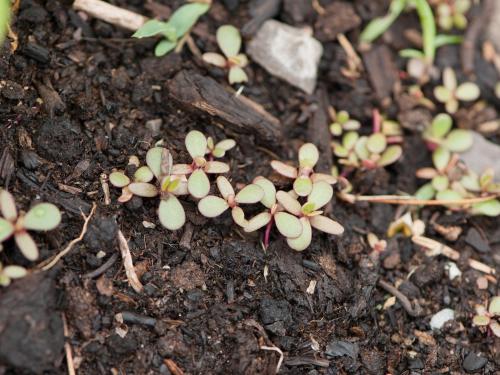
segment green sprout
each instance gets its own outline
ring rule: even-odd
[[[11,14],[10,5],[10,0],[0,0],[0,45],[2,45],[8,30],[8,26],[10,21]]]
[[[239,205],[242,204],[253,204],[262,200],[264,196],[264,191],[258,184],[250,184],[244,187],[236,194],[231,184],[225,176],[219,176],[216,181],[219,191],[222,196],[222,198],[210,195],[201,199],[198,204],[198,208],[202,215],[209,218],[213,218],[219,216],[229,208],[231,208],[232,217],[235,223],[244,228],[247,224],[244,212]]]
[[[133,34],[133,37],[138,38],[153,37],[151,36],[159,35],[164,38],[155,46],[155,54],[157,57],[162,56],[172,51],[177,46],[181,39],[183,37],[187,34],[197,21],[199,17],[206,13],[210,9],[210,4],[202,3],[193,3],[189,4],[186,4],[177,9],[171,16],[168,22],[164,22],[156,20],[151,20],[147,22]]]
[[[226,152],[231,149],[235,147],[236,143],[234,139],[225,139],[215,144],[215,143],[212,137],[207,137],[207,149],[206,154],[208,154],[210,158],[219,158],[224,157]]]
[[[472,133],[468,130],[464,129],[452,129],[453,120],[451,116],[445,113],[441,113],[436,115],[429,126],[423,131],[423,137],[430,149],[434,150],[439,147],[444,148],[451,152],[463,152],[469,149],[473,143]]]
[[[2,263],[0,261],[0,286],[4,286],[5,287],[9,285],[13,279],[24,278],[27,274],[27,270],[23,267],[15,265],[11,265],[3,267]]]
[[[277,202],[276,195],[277,193],[274,184],[269,180],[261,176],[259,176],[254,179],[253,183],[261,187],[264,192],[262,199],[260,201],[267,209],[249,220],[244,228],[245,232],[252,232],[266,226],[263,244],[265,249],[269,247],[270,233],[274,223],[280,234],[287,238],[298,238],[302,233],[302,225],[299,219],[287,212],[285,212],[283,207]]]
[[[154,174],[148,166],[141,166],[136,169],[132,180],[122,171],[113,171],[109,176],[110,183],[114,186],[122,189],[122,194],[118,199],[119,202],[124,203],[129,201],[134,195],[142,197],[155,197],[158,193],[156,186],[150,183],[154,179]],[[129,160],[129,165],[140,166],[137,157],[133,156]]]
[[[369,22],[365,28],[360,35],[360,42],[371,43],[389,29],[389,28],[395,21],[407,6],[408,0],[392,0],[390,4],[388,14],[382,17],[376,18]]]
[[[205,158],[208,146],[207,138],[200,131],[194,130],[188,133],[185,139],[186,148],[192,159],[192,164],[175,164],[172,169],[172,174],[179,175],[189,176],[187,186],[189,193],[195,198],[200,199],[204,197],[209,193],[210,187],[210,183],[207,174],[216,174],[227,173],[229,170],[229,165],[225,163],[217,161],[207,161]]]
[[[490,301],[488,309],[482,305],[476,305],[475,309],[477,314],[473,317],[473,325],[480,327],[488,327],[491,331],[496,337],[500,337],[500,324],[499,320],[500,316],[500,296],[494,296]]]
[[[246,55],[240,52],[242,42],[240,33],[237,28],[231,25],[224,25],[218,28],[216,35],[217,42],[220,49],[224,55],[212,52],[204,53],[202,57],[204,61],[211,64],[222,68],[229,69],[228,79],[230,84],[239,83],[248,81],[247,75],[243,69],[248,63],[248,59]]]
[[[468,22],[465,13],[467,13],[471,6],[471,0],[439,0],[437,6],[438,25],[444,30],[448,31],[455,27],[456,28],[462,30],[466,28]]]
[[[0,220],[0,242],[3,242],[13,236],[17,245],[25,257],[29,260],[33,261],[37,259],[39,255],[38,247],[32,238],[28,233],[28,230],[41,231],[46,231],[51,230],[58,226],[61,220],[61,214],[58,208],[54,205],[50,203],[41,203],[34,205],[25,215],[24,213],[18,214],[13,196],[5,190],[0,190],[0,211],[3,216]]]
[[[332,122],[330,125],[330,131],[333,136],[341,136],[343,132],[348,131],[352,131],[359,130],[361,126],[360,122],[356,120],[352,119],[347,111],[342,111],[336,112],[335,109],[331,108],[330,115]]]
[[[434,87],[434,95],[438,101],[445,104],[446,111],[451,114],[453,114],[459,109],[459,101],[473,101],[479,98],[480,94],[480,89],[475,83],[467,82],[457,85],[456,75],[452,68],[447,67],[443,71],[443,85]]]
[[[307,196],[311,193],[314,182],[320,181],[324,181],[330,184],[335,184],[337,179],[330,175],[321,173],[315,173],[313,169],[317,163],[319,158],[319,153],[317,147],[311,143],[306,143],[300,147],[298,155],[299,163],[299,168],[297,168],[276,160],[271,161],[271,166],[276,172],[285,177],[294,179],[293,188],[297,195],[303,197]]]
[[[302,232],[297,238],[287,238],[287,243],[289,247],[297,251],[303,251],[310,245],[312,238],[312,228],[322,231],[329,234],[340,235],[344,232],[344,227],[337,222],[327,217],[322,215],[323,211],[319,210],[324,206],[333,198],[333,189],[331,185],[324,181],[318,181],[313,183],[312,189],[305,204],[301,205],[293,191],[290,193],[283,191],[276,192],[276,199],[283,208],[291,214],[299,218],[302,225]]]

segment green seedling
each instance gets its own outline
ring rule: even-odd
[[[124,203],[129,201],[134,195],[148,198],[157,196],[158,192],[156,186],[150,183],[154,179],[154,174],[148,166],[141,166],[136,169],[132,180],[122,171],[114,171],[109,176],[110,183],[114,186],[122,189],[122,194],[118,199],[119,202]],[[137,157],[133,156],[129,160],[129,165],[132,164],[136,166],[140,166]]]
[[[171,154],[167,149],[160,147],[154,147],[147,152],[146,158],[146,162],[148,166],[153,173],[159,183],[158,191],[161,199],[158,211],[160,223],[166,228],[170,230],[176,230],[181,228],[185,222],[185,210],[176,196],[188,194],[187,180],[184,175],[172,175],[173,161]]]
[[[461,30],[464,30],[467,26],[468,21],[465,15],[471,7],[471,0],[438,0],[437,3],[437,7],[436,11],[438,19],[438,24],[441,29],[448,31],[454,28]]]
[[[229,165],[225,163],[217,161],[207,161],[205,158],[208,146],[207,138],[200,132],[196,130],[188,132],[185,141],[186,148],[192,159],[192,164],[177,164],[172,167],[172,175],[189,175],[187,186],[189,193],[195,198],[200,199],[204,197],[209,193],[210,187],[210,183],[207,174],[216,174],[227,173],[229,170]]]
[[[0,45],[4,43],[3,42],[7,33],[11,15],[10,4],[10,0],[0,0]]]
[[[262,200],[264,196],[264,191],[258,184],[250,184],[244,187],[236,194],[230,182],[223,176],[218,176],[216,183],[222,198],[210,195],[201,199],[198,204],[198,208],[202,215],[209,218],[217,217],[230,208],[233,220],[238,225],[242,227],[246,227],[247,223],[244,212],[241,207],[238,206],[241,204],[253,204]]]
[[[340,235],[344,232],[344,227],[337,222],[327,217],[322,215],[323,211],[319,210],[323,207],[333,198],[333,189],[331,185],[324,181],[318,181],[313,184],[312,189],[305,204],[301,205],[292,192],[278,191],[276,194],[276,199],[283,208],[291,214],[299,218],[302,225],[302,233],[296,238],[287,238],[287,243],[289,247],[297,251],[303,251],[309,246],[312,240],[312,228],[322,231],[329,234]]]
[[[207,137],[207,149],[206,154],[208,154],[210,159],[216,158],[220,158],[224,157],[226,152],[235,147],[236,143],[234,139],[225,139],[215,144],[215,143],[212,137]]]
[[[436,115],[429,126],[423,131],[423,137],[430,149],[435,150],[439,147],[443,148],[451,152],[463,152],[469,149],[473,143],[472,133],[468,130],[462,129],[452,129],[453,120],[451,116],[445,113],[441,113]]]
[[[248,77],[243,69],[248,63],[248,59],[246,55],[240,52],[242,42],[240,33],[237,28],[231,25],[224,25],[218,28],[216,35],[217,42],[220,49],[223,53],[223,55],[211,52],[205,53],[202,55],[204,61],[213,65],[229,70],[228,79],[230,84],[239,83],[248,81]]]
[[[336,112],[334,108],[330,108],[330,115],[332,122],[330,125],[330,131],[333,136],[341,136],[344,132],[348,131],[352,131],[359,130],[361,126],[360,122],[356,120],[352,119],[347,111],[342,111]]]
[[[490,301],[488,309],[482,305],[476,305],[475,309],[477,314],[473,317],[473,325],[480,327],[487,327],[496,337],[500,337],[500,324],[499,320],[500,316],[500,296],[495,296]]]
[[[252,232],[266,226],[263,243],[266,250],[269,245],[270,234],[273,224],[276,224],[276,227],[280,234],[287,238],[298,238],[302,233],[302,225],[300,221],[297,217],[285,212],[283,207],[277,202],[276,195],[277,193],[274,184],[269,180],[261,176],[259,176],[254,179],[253,183],[261,187],[264,193],[263,198],[259,201],[268,209],[249,220],[244,229],[247,232]]]
[[[24,213],[18,214],[13,196],[5,190],[0,190],[0,211],[4,217],[0,219],[0,242],[3,242],[13,236],[17,245],[25,257],[29,260],[33,261],[37,259],[39,255],[38,247],[28,232],[28,230],[39,231],[46,231],[51,230],[57,227],[61,220],[61,214],[58,208],[54,205],[50,203],[41,203],[34,205],[25,215]]]
[[[186,4],[177,9],[171,16],[168,22],[164,22],[156,20],[151,20],[147,22],[133,34],[133,37],[138,38],[152,37],[153,36],[159,35],[164,38],[155,46],[155,54],[157,57],[162,56],[170,52],[176,48],[181,39],[187,34],[197,21],[199,17],[206,13],[210,9],[210,4],[202,3],[193,3],[189,4]]]
[[[5,287],[9,285],[13,279],[24,278],[27,274],[27,270],[24,268],[20,266],[12,265],[3,267],[2,263],[0,261],[0,286],[4,286]]]
[[[459,101],[473,101],[479,98],[480,94],[480,89],[475,83],[467,82],[457,85],[456,75],[452,68],[446,67],[443,72],[443,85],[434,87],[434,95],[439,102],[444,103],[447,112],[453,114],[459,109]]]
[[[392,0],[390,4],[388,14],[382,17],[378,17],[369,22],[365,28],[360,35],[360,42],[371,43],[389,29],[389,28],[399,16],[408,5],[408,0]]]
[[[294,179],[293,188],[297,195],[303,197],[307,196],[311,193],[314,182],[320,181],[324,181],[330,184],[336,184],[336,179],[332,176],[327,174],[315,173],[313,169],[317,163],[319,158],[319,152],[315,145],[311,143],[306,143],[300,147],[298,155],[299,163],[299,168],[297,168],[276,160],[271,161],[271,166],[276,172],[285,177]]]

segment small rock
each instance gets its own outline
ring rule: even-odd
[[[286,323],[292,322],[292,318],[290,310],[291,308],[289,303],[285,300],[277,300],[269,298],[265,298],[261,300],[260,309],[260,313],[262,322],[266,325],[272,324],[279,321]]]
[[[462,274],[461,270],[460,270],[456,264],[456,263],[450,261],[445,264],[445,268],[448,274],[448,276],[450,280],[454,280],[456,278],[461,276]]]
[[[487,140],[481,135],[473,131],[473,144],[470,149],[460,155],[461,158],[468,167],[477,174],[480,175],[487,168],[494,168],[495,182],[500,182],[500,163],[497,162],[500,158],[500,146]]]
[[[433,283],[437,283],[441,278],[443,270],[438,262],[432,262],[425,265],[418,267],[412,276],[411,281],[417,286],[421,288],[425,286]]]
[[[353,359],[356,359],[359,353],[359,348],[357,343],[352,343],[347,341],[333,340],[327,346],[325,352],[326,356],[335,357],[348,356]]]
[[[462,365],[464,369],[468,372],[474,372],[482,368],[486,365],[488,361],[487,358],[481,356],[473,352],[470,352],[465,358]]]
[[[160,134],[160,130],[163,122],[161,118],[157,118],[157,119],[148,120],[146,123],[146,128],[150,130],[153,137],[154,137]]]
[[[480,252],[489,252],[491,249],[488,242],[481,235],[478,230],[474,228],[470,228],[467,234],[465,239],[466,243],[473,247]]]
[[[156,347],[160,355],[164,357],[179,356],[183,357],[188,355],[190,352],[189,348],[185,342],[182,334],[176,331],[168,331],[165,335],[159,338],[156,344]]]
[[[312,37],[310,31],[293,27],[283,23],[273,20],[268,20],[261,27],[253,40],[249,43],[247,52],[251,56],[253,60],[259,64],[271,74],[285,80],[291,84],[300,88],[309,94],[312,94],[316,85],[317,71],[318,66],[323,50],[321,43]]]
[[[476,282],[478,289],[483,290],[487,289],[488,287],[488,279],[487,281],[486,277],[480,277],[476,279]]]
[[[14,100],[19,100],[23,98],[24,98],[25,93],[23,87],[17,83],[12,81],[7,81],[0,87],[0,91],[2,95],[3,96],[7,99]]]
[[[454,310],[453,310],[449,308],[444,308],[446,309],[441,310],[432,316],[431,320],[430,321],[430,325],[431,329],[436,330],[438,330],[442,328],[445,323],[449,321],[454,319]]]

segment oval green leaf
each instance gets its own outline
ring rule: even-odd
[[[302,233],[302,223],[297,217],[290,214],[286,212],[277,212],[274,217],[275,222],[278,230],[284,237],[289,238],[295,238],[299,237]]]
[[[304,143],[299,149],[298,156],[300,168],[301,167],[313,168],[316,164],[319,158],[319,152],[317,148],[314,144],[310,143]]]
[[[10,221],[15,221],[17,218],[18,212],[17,214],[17,209],[15,203],[14,197],[7,191],[2,189],[1,191],[0,189],[0,209],[2,214],[4,218]]]
[[[112,185],[118,188],[121,188],[126,186],[130,184],[130,180],[128,176],[127,176],[122,172],[114,171],[116,172],[112,172],[109,176],[109,180]]]
[[[479,98],[480,94],[480,90],[478,86],[475,84],[471,82],[467,82],[458,86],[455,93],[456,98],[457,98],[462,101],[473,101]]]
[[[133,194],[137,196],[149,198],[154,197],[158,195],[158,191],[155,185],[149,183],[143,182],[132,182],[128,187],[129,191]]]
[[[312,227],[323,232],[334,235],[341,235],[344,231],[344,227],[337,222],[325,216],[319,215],[310,218],[309,220]]]
[[[276,199],[285,210],[296,216],[300,215],[302,210],[300,204],[297,199],[293,198],[290,194],[284,191],[278,191],[276,194]]]
[[[154,175],[158,178],[160,177],[161,173],[162,158],[163,150],[167,150],[165,148],[159,147],[155,147],[148,150],[148,151],[146,155],[146,163]]]
[[[445,148],[440,146],[433,152],[432,157],[433,163],[437,170],[439,171],[443,171],[447,166],[450,160],[451,156],[450,152],[449,150]]]
[[[318,210],[325,205],[332,199],[333,195],[333,189],[331,185],[323,181],[319,181],[314,183],[310,195],[308,196],[307,203],[311,203],[314,204],[314,210]]]
[[[194,197],[199,199],[205,197],[209,193],[210,187],[210,183],[208,178],[205,172],[200,169],[196,169],[190,176],[188,180],[188,190],[190,194]]]
[[[177,43],[175,42],[170,41],[166,39],[163,39],[156,45],[154,53],[156,57],[160,57],[165,55],[170,52],[176,47]]]
[[[32,238],[26,231],[22,231],[15,234],[14,238],[16,243],[24,257],[31,261],[38,259],[39,253],[38,248],[36,244]]]
[[[207,148],[207,140],[204,134],[196,130],[192,130],[186,135],[185,142],[186,148],[192,159],[198,158],[204,156]]]
[[[58,208],[54,204],[48,203],[40,203],[31,208],[25,216],[23,222],[24,228],[29,229],[27,230],[45,231],[51,230],[58,226],[61,221],[61,214]]]
[[[369,136],[369,137],[366,144],[366,148],[372,153],[380,154],[383,150],[384,151],[387,145],[387,141],[385,135],[381,133],[376,133]]]
[[[160,203],[158,212],[160,223],[166,228],[170,230],[178,230],[184,225],[185,221],[185,213],[183,207],[177,198],[173,195],[169,195],[166,199],[162,199]]]
[[[496,296],[491,299],[488,310],[489,313],[495,316],[500,316],[500,296]]]
[[[442,175],[438,175],[433,178],[431,182],[432,187],[437,191],[442,191],[448,188],[449,184],[449,180],[447,176]]]
[[[226,200],[231,196],[235,196],[235,193],[233,188],[231,184],[227,178],[223,176],[219,176],[216,181],[217,186],[219,191],[224,199]]]
[[[158,34],[168,34],[176,30],[172,26],[167,23],[156,20],[149,20],[140,27],[131,37],[138,38],[142,38],[154,36]]]
[[[138,168],[134,174],[134,181],[139,182],[150,182],[153,178],[154,177],[153,173],[150,168],[146,166],[141,166],[143,167]]]
[[[11,279],[16,279],[24,277],[27,275],[27,270],[23,267],[15,265],[9,265],[4,268],[1,272],[5,275]]]
[[[191,4],[186,4],[178,8],[171,16],[169,20],[169,24],[170,24],[175,28],[177,37],[179,38],[186,34],[197,21],[199,17],[208,11],[210,7],[210,4],[198,3],[189,3]]]
[[[307,196],[311,193],[313,184],[310,178],[305,176],[300,176],[294,181],[293,186],[293,188],[297,195],[303,197]]]
[[[344,146],[346,150],[350,150],[354,148],[355,145],[359,138],[358,132],[350,131],[343,136],[342,142],[343,148]]]
[[[247,82],[248,81],[248,77],[246,73],[241,67],[237,66],[232,66],[229,70],[228,80],[231,85],[237,83]]]
[[[436,115],[433,120],[431,124],[431,136],[438,139],[442,139],[451,129],[453,121],[451,116],[446,113],[441,113]]]
[[[427,183],[420,187],[414,195],[416,199],[423,200],[428,200],[433,199],[436,193],[436,191],[433,187],[431,183]]]
[[[383,167],[395,163],[401,156],[403,151],[400,145],[391,145],[384,151],[377,163],[378,166]]]
[[[287,238],[287,242],[288,246],[294,250],[298,251],[302,251],[306,249],[310,245],[312,238],[312,230],[311,225],[307,217],[303,217],[299,220],[302,226],[302,232],[299,237],[293,238]]]
[[[231,25],[223,25],[217,29],[216,36],[217,42],[221,50],[227,58],[235,56],[239,53],[241,46],[241,36],[239,30],[235,27]]]
[[[9,221],[5,219],[1,218],[0,219],[0,242],[2,242],[11,237],[14,232],[14,225]]]
[[[229,208],[228,203],[223,199],[219,197],[215,196],[206,196],[199,201],[198,205],[198,209],[202,215],[209,218],[213,218],[218,216],[222,214],[222,213]]]
[[[253,181],[253,183],[261,187],[264,192],[263,198],[260,201],[265,207],[270,208],[276,203],[276,189],[274,185],[271,181],[264,177],[258,175]]]
[[[491,199],[493,200],[489,200],[482,202],[473,204],[472,207],[472,213],[478,215],[483,215],[493,217],[499,216],[500,214],[500,202],[496,199]]]
[[[244,228],[244,231],[249,233],[257,230],[267,225],[271,219],[271,214],[268,212],[261,212],[247,222]]]
[[[453,129],[446,138],[444,145],[446,147],[453,152],[463,152],[467,150],[471,147],[473,143],[473,139],[472,134],[470,131],[463,129]]]
[[[235,223],[241,227],[245,228],[247,226],[248,222],[245,218],[244,212],[240,207],[236,206],[237,207],[232,208],[231,213],[233,219]]]
[[[253,184],[249,184],[242,189],[237,193],[235,197],[235,201],[239,204],[253,204],[259,202],[264,196],[264,191],[259,185]]]

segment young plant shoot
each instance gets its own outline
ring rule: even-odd
[[[488,309],[482,305],[476,305],[476,314],[473,318],[473,325],[480,327],[487,327],[496,337],[500,337],[500,324],[499,320],[500,316],[500,296],[495,296],[490,301]]]
[[[210,187],[210,183],[207,174],[216,174],[227,173],[229,170],[229,165],[219,161],[207,161],[205,158],[207,151],[208,142],[206,137],[200,132],[196,130],[188,132],[185,141],[186,148],[192,159],[192,164],[177,164],[173,166],[172,174],[177,175],[189,175],[187,187],[190,194],[195,198],[200,199],[204,197],[209,193]]]
[[[235,140],[231,139],[225,139],[217,143],[214,142],[213,138],[209,136],[207,139],[207,149],[206,154],[209,155],[209,159],[212,160],[215,158],[221,158],[225,156],[225,153],[236,146]]]
[[[271,166],[276,172],[285,177],[294,179],[293,188],[297,195],[303,197],[308,196],[312,190],[313,183],[319,181],[324,181],[330,184],[335,184],[337,179],[330,175],[319,173],[315,173],[313,169],[319,158],[319,152],[315,145],[311,143],[306,143],[300,147],[298,155],[299,163],[299,169],[279,161],[275,160],[271,161]]]
[[[307,198],[307,202],[302,205],[293,195],[294,192],[290,193],[283,191],[276,192],[276,198],[279,203],[286,211],[299,218],[302,225],[302,233],[297,238],[287,238],[287,244],[293,249],[297,251],[303,251],[310,245],[312,238],[312,228],[334,235],[341,235],[345,229],[339,223],[327,217],[322,215],[323,211],[319,210],[324,206],[333,198],[333,189],[331,185],[324,181],[318,181],[313,183],[311,191]]]
[[[461,129],[452,129],[452,125],[453,121],[451,116],[445,113],[441,113],[436,115],[430,125],[425,130],[423,133],[423,137],[427,144],[430,150],[436,150],[439,146],[451,152],[463,152],[469,149],[473,143],[473,138],[471,133],[469,130]]]
[[[54,205],[50,203],[40,203],[35,205],[25,214],[23,213],[19,214],[17,210],[13,196],[5,190],[0,190],[0,211],[3,217],[0,220],[0,242],[3,242],[13,236],[17,245],[25,257],[29,260],[33,261],[38,259],[39,253],[38,248],[32,237],[28,234],[28,230],[39,231],[46,231],[51,230],[57,227],[61,220],[61,214],[58,208]]]
[[[155,56],[160,57],[172,51],[178,44],[183,37],[187,34],[197,21],[199,17],[207,12],[211,4],[194,2],[195,3],[186,4],[177,9],[171,16],[168,22],[164,22],[156,20],[151,20],[147,22],[132,35],[136,38],[144,38],[159,35],[164,38],[155,46]]]
[[[337,137],[341,136],[344,132],[349,131],[355,131],[360,129],[361,125],[359,121],[352,119],[347,111],[342,111],[336,112],[335,109],[331,108],[330,115],[332,122],[330,125],[330,131],[332,135]]]
[[[434,2],[438,3],[437,4],[436,9],[439,27],[445,31],[449,31],[454,28],[461,30],[464,30],[467,26],[468,21],[465,15],[471,7],[471,0],[439,0]]]
[[[242,204],[253,204],[262,200],[264,196],[264,191],[258,184],[250,184],[244,187],[236,194],[230,182],[223,176],[218,176],[216,183],[222,198],[210,195],[201,199],[198,204],[198,208],[202,215],[209,218],[213,218],[219,216],[229,208],[231,208],[232,217],[235,223],[242,227],[246,227],[247,223],[244,212],[239,205]]]
[[[24,278],[27,274],[27,270],[23,267],[15,265],[3,266],[1,262],[0,263],[0,286],[4,286],[5,287],[9,285],[13,279]]]
[[[240,52],[242,40],[238,29],[231,25],[224,25],[218,28],[216,35],[217,42],[220,49],[223,53],[223,55],[211,52],[205,53],[202,55],[204,61],[213,65],[229,70],[228,77],[229,84],[239,83],[248,81],[248,77],[243,69],[248,63],[248,59],[246,55]]]
[[[156,186],[150,183],[154,179],[154,174],[148,166],[139,166],[139,162],[137,156],[132,156],[129,160],[129,164],[138,167],[135,172],[132,180],[122,171],[114,171],[109,176],[110,183],[114,186],[122,189],[122,194],[118,199],[119,202],[124,203],[129,201],[134,195],[147,198],[154,197],[159,193]]]
[[[459,109],[459,101],[473,101],[479,98],[480,94],[480,89],[475,83],[467,82],[457,85],[456,75],[452,68],[448,67],[443,70],[443,85],[434,87],[434,95],[438,101],[444,104],[447,112],[453,114]]]

